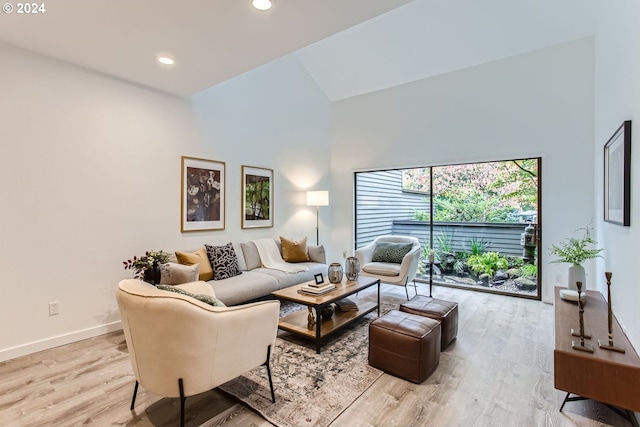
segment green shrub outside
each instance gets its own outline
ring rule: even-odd
[[[537,266],[532,264],[525,264],[520,268],[521,272],[521,276],[527,278],[537,278]]]
[[[509,266],[506,258],[501,256],[496,252],[486,252],[482,254],[470,256],[467,262],[467,266],[475,273],[479,275],[482,274],[486,274],[493,276],[498,269],[505,269]]]

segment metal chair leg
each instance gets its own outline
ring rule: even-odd
[[[178,382],[179,383],[180,399],[181,410],[180,419],[180,427],[184,427],[185,409],[185,404],[186,398],[184,394],[183,380],[181,377]]]
[[[272,402],[275,403],[275,396],[270,367],[270,361],[271,345],[268,346],[267,356],[266,363],[265,361],[264,366],[266,366],[270,387]]]
[[[137,380],[136,379],[135,384],[132,399],[130,410],[133,410],[134,408],[136,398],[139,384]]]

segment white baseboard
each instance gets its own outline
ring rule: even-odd
[[[122,329],[121,320],[116,322],[85,329],[29,343],[22,345],[0,350],[0,362],[1,362],[52,348],[97,336]]]

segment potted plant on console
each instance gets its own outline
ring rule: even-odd
[[[169,262],[169,254],[161,250],[159,251],[147,251],[144,256],[140,257],[135,256],[131,259],[124,261],[123,262],[125,270],[130,269],[134,271],[134,277],[138,279],[142,279],[147,282],[156,285],[160,283],[161,275],[161,266]]]
[[[583,238],[567,238],[558,245],[551,245],[551,254],[558,258],[550,262],[557,263],[566,263],[570,264],[568,272],[568,290],[561,290],[560,294],[561,298],[576,301],[578,297],[577,282],[582,282],[582,289],[586,289],[586,275],[585,270],[582,264],[586,261],[594,258],[601,257],[600,252],[604,250],[601,248],[593,248],[590,246],[598,244],[590,236],[590,231],[588,227],[579,229],[585,231]]]

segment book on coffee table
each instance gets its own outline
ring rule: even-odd
[[[344,298],[340,300],[335,302],[336,305],[340,311],[357,311],[358,309],[357,304],[350,299],[348,298]]]
[[[318,284],[314,282],[309,282],[304,285],[314,288],[320,288],[320,289],[333,286],[335,287],[336,286],[332,283],[328,282],[324,282],[320,284]]]
[[[328,286],[320,288],[316,288],[306,285],[302,286],[298,291],[299,293],[317,296],[326,294],[337,289],[335,285],[333,284],[328,284],[331,286]]]

